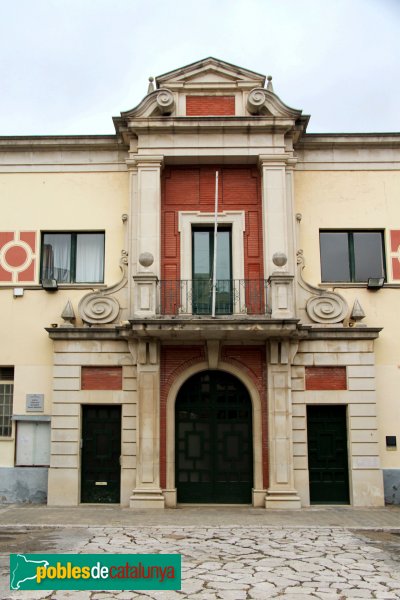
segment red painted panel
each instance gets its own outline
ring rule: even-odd
[[[7,243],[10,241],[14,240],[15,233],[13,232],[0,232],[0,249]]]
[[[305,367],[305,383],[306,390],[347,390],[346,367]]]
[[[36,232],[32,231],[24,231],[20,232],[20,240],[25,242],[29,245],[33,252],[37,251],[36,250]]]
[[[25,270],[20,272],[18,275],[18,282],[31,282],[35,280],[35,266],[34,259],[30,264]]]
[[[81,374],[81,390],[122,390],[122,367],[105,367],[82,367]]]
[[[400,246],[400,230],[392,230],[390,231],[391,245],[391,251],[393,252],[397,252]]]
[[[186,97],[186,116],[235,116],[235,96],[196,96],[192,95]]]
[[[392,258],[392,272],[393,280],[400,280],[400,263],[399,259],[395,258]]]
[[[4,257],[7,263],[11,267],[19,267],[24,264],[27,259],[27,253],[25,248],[21,246],[16,243],[16,244],[10,247],[6,252]]]
[[[12,273],[8,271],[6,271],[1,265],[0,268],[0,282],[12,282]]]

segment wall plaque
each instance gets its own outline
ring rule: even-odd
[[[371,456],[363,456],[359,457],[353,457],[353,468],[358,469],[375,469],[379,468],[379,457]]]
[[[26,397],[26,411],[29,412],[43,412],[44,410],[44,394],[27,394]]]

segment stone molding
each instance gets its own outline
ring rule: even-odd
[[[301,117],[302,111],[300,110],[294,109],[286,105],[275,93],[263,88],[254,88],[248,95],[246,108],[250,114],[257,115],[270,115],[274,117],[289,118],[296,120]]]
[[[298,286],[302,291],[302,299],[299,308],[304,308],[308,317],[312,322],[320,324],[337,324],[342,323],[348,314],[349,308],[346,301],[340,294],[315,287],[305,281],[302,274],[305,264],[304,258],[302,250],[298,250],[297,255],[298,281]]]
[[[173,93],[167,88],[163,88],[162,90],[156,90],[145,96],[137,106],[128,111],[121,112],[121,117],[113,119],[116,126],[118,122],[133,119],[153,116],[170,115],[175,109],[175,98]]]
[[[121,254],[120,265],[122,272],[122,277],[118,283],[103,290],[86,294],[79,303],[78,308],[79,314],[83,322],[89,324],[101,325],[108,324],[115,322],[119,316],[121,311],[121,306],[118,299],[113,296],[127,285],[128,280],[127,276],[128,254],[124,249]]]

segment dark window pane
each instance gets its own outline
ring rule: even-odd
[[[322,282],[346,282],[350,281],[350,268],[348,242],[348,234],[345,232],[322,232],[320,236],[321,266],[322,278]]]
[[[1,383],[0,386],[0,437],[7,437],[11,436],[12,429],[11,424],[12,407],[13,397],[13,384],[5,384]]]
[[[355,281],[360,282],[366,282],[371,277],[384,277],[382,242],[382,237],[380,232],[353,232],[354,242],[355,268]]]
[[[71,274],[70,270],[71,264],[71,234],[57,234],[44,234],[43,242],[42,261],[42,279],[55,279],[59,282],[63,283],[67,283],[71,282]]]
[[[194,277],[209,278],[211,277],[210,250],[210,242],[209,238],[210,234],[208,231],[194,231],[193,248],[193,255]]]
[[[230,231],[224,231],[218,231],[217,242],[217,267],[216,271],[218,280],[231,280],[231,261],[230,238]],[[211,233],[214,235],[214,232]]]

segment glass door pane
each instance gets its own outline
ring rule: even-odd
[[[214,239],[214,232],[213,228],[193,230],[193,304],[192,309],[194,314],[211,314],[212,308],[212,291],[213,269]],[[232,312],[232,289],[231,266],[231,234],[230,230],[224,229],[218,231],[217,250],[217,278],[216,301],[216,314],[228,314]]]
[[[217,249],[217,279],[216,302],[216,314],[228,314],[232,313],[232,295],[231,258],[231,234],[230,230],[223,230],[218,232]]]
[[[212,270],[212,256],[211,235],[209,230],[193,230],[193,303],[192,310],[194,314],[211,314],[211,309]]]

